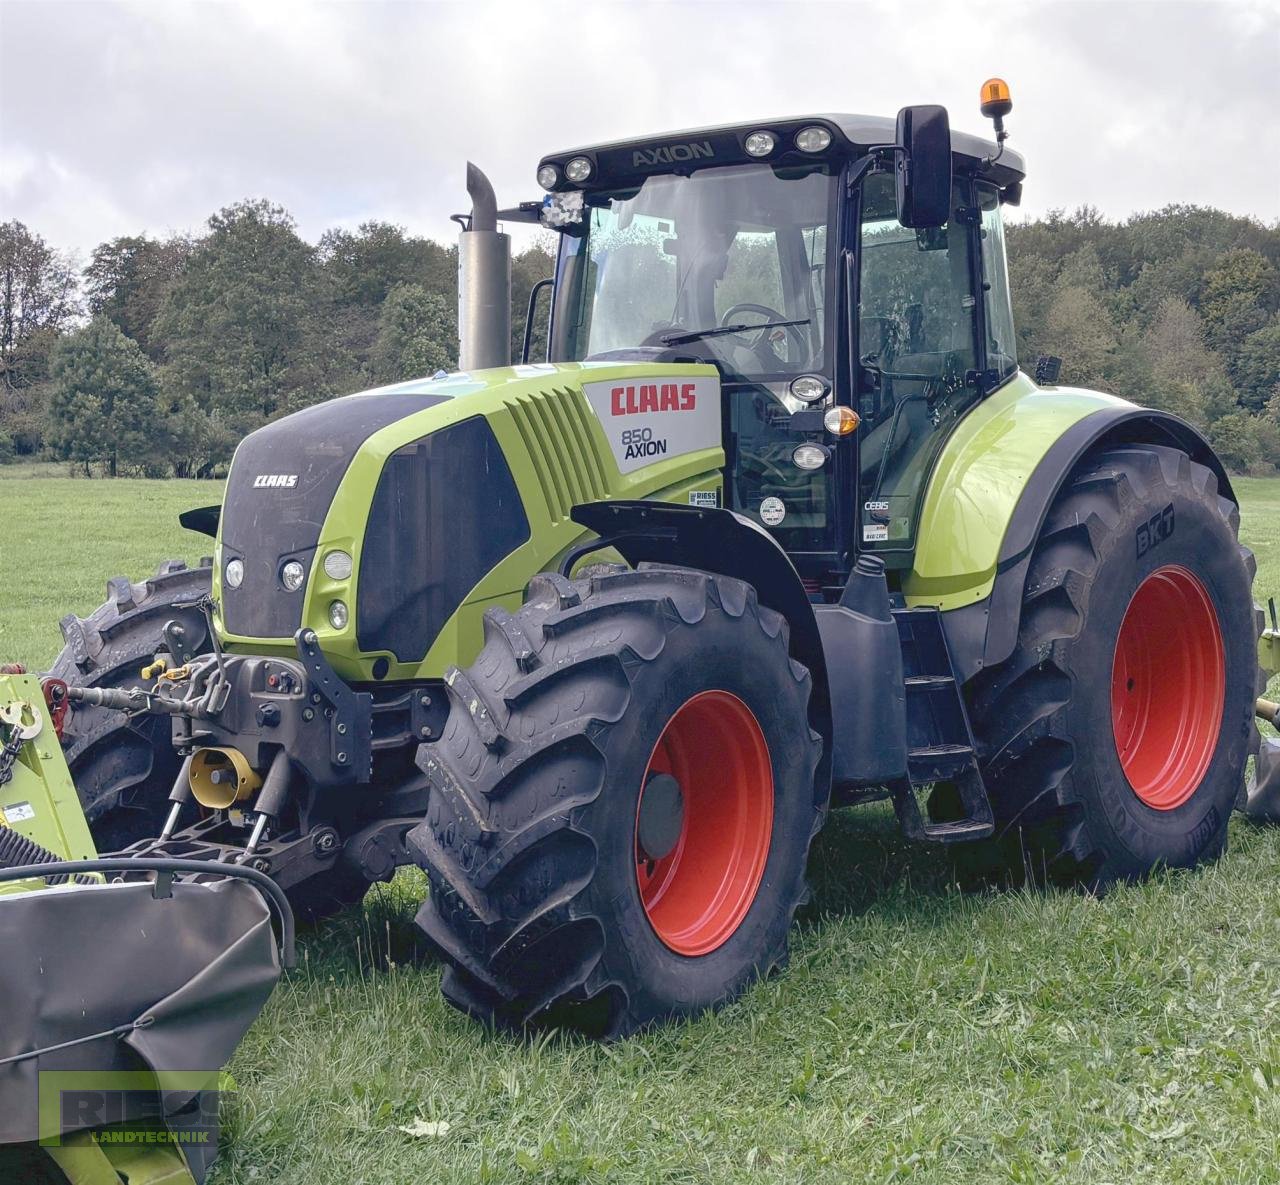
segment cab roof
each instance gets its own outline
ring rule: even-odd
[[[602,187],[654,173],[681,172],[723,164],[748,163],[758,160],[791,164],[860,155],[870,146],[894,143],[896,135],[896,120],[888,117],[840,113],[785,117],[675,131],[657,135],[585,146],[545,155],[539,165],[554,164],[562,171],[566,161],[583,155],[593,162],[593,171],[584,188]],[[962,158],[962,163],[1002,187],[1021,181],[1027,173],[1023,156],[1007,147],[994,164],[985,163],[999,151],[994,141],[952,129],[951,138],[953,155]],[[832,145],[821,153],[802,153],[791,143],[797,130],[817,125],[832,132]],[[779,148],[765,158],[751,157],[742,144],[751,132],[767,130],[778,136]]]

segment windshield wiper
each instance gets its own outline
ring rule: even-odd
[[[685,344],[696,340],[757,330],[804,325],[811,323],[809,318],[784,320],[752,324],[737,324],[662,335],[659,340],[665,345]]]

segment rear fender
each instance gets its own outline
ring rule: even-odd
[[[957,672],[962,681],[1010,656],[1016,643],[1019,612],[1032,552],[1053,502],[1067,480],[1090,453],[1120,444],[1145,443],[1179,448],[1215,473],[1223,496],[1236,500],[1227,473],[1206,440],[1194,427],[1175,416],[1095,392],[1063,388],[1040,389],[1020,375],[973,415],[985,414],[976,431],[955,432],[937,466],[924,504],[914,567],[902,585],[908,604],[939,606]]]

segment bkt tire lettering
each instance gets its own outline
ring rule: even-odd
[[[1136,535],[1137,557],[1141,557],[1153,547],[1167,539],[1173,534],[1175,523],[1174,507],[1171,503],[1138,528]]]

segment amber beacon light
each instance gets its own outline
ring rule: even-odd
[[[1005,142],[1009,134],[1005,129],[1003,119],[1012,111],[1012,101],[1009,87],[1003,79],[991,78],[982,84],[980,91],[980,110],[983,115],[992,120],[996,136],[997,152],[985,162],[989,166],[999,160],[1003,156]]]
[[[983,115],[996,121],[999,130],[999,121],[1012,110],[1012,101],[1009,87],[1003,79],[991,78],[982,84],[980,91],[980,110]]]

